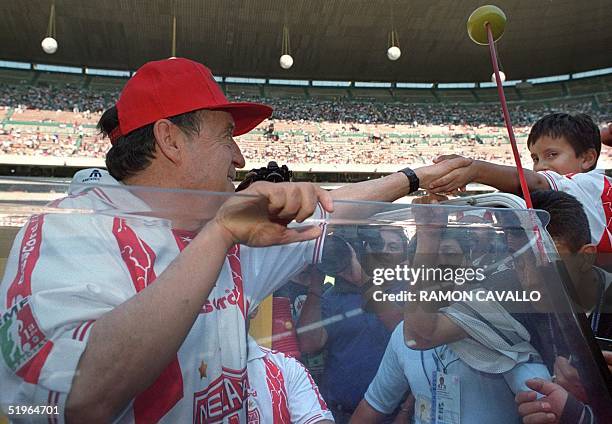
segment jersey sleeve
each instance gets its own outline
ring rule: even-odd
[[[301,363],[293,358],[280,354],[276,354],[283,357],[279,360],[283,362],[282,368],[285,379],[286,390],[288,398],[288,407],[291,419],[291,423],[298,424],[313,424],[323,420],[329,420],[334,421],[333,416],[319,392],[319,389],[309,373]]]
[[[542,171],[539,173],[546,178],[552,190],[562,191],[573,196],[581,203],[588,218],[593,243],[598,244],[603,234],[607,227],[606,211],[604,211],[604,201],[609,209],[609,203],[611,188],[610,180],[603,174],[597,171],[593,171],[585,173],[562,175],[552,171]]]
[[[62,423],[64,405],[81,355],[85,349],[91,329],[95,326],[95,320],[135,294],[122,284],[129,277],[109,248],[108,241],[101,230],[99,220],[107,219],[85,214],[47,214],[33,216],[15,239],[0,288],[0,353],[0,406],[15,405],[58,405],[60,417],[51,417]]]
[[[378,370],[367,390],[364,397],[368,404],[378,411],[384,414],[390,414],[397,408],[404,396],[410,389],[410,385],[403,371],[401,363],[401,351],[406,348],[403,339],[403,322],[399,323],[392,335]]]
[[[254,248],[244,247],[244,252],[241,256],[241,264],[243,272],[245,294],[251,311],[265,298],[288,281],[291,276],[295,274],[308,264],[314,264],[319,263],[325,235],[325,223],[319,223],[322,230],[321,236],[316,239],[287,245],[274,246],[263,248]],[[323,220],[328,216],[319,203],[310,219]]]

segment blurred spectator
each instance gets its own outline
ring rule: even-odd
[[[274,107],[272,119],[263,122],[257,130],[239,139],[246,161],[262,162],[270,156],[289,164],[401,164],[416,166],[428,163],[436,156],[461,149],[463,155],[504,164],[514,164],[499,109],[489,104],[463,105],[445,103],[427,104],[415,104],[367,101],[363,100],[329,100],[309,98],[253,98],[239,94],[232,99],[262,101]],[[51,87],[43,86],[15,86],[0,84],[0,145],[4,154],[35,155],[62,157],[103,157],[110,144],[96,134],[94,125],[103,110],[114,103],[119,94],[118,90],[94,90],[68,85]],[[612,114],[610,105],[597,106],[592,100],[569,100],[559,102],[511,104],[511,115],[518,138],[526,137],[530,126],[541,116],[557,111],[586,112],[601,124],[610,121]],[[607,167],[612,160],[612,153],[603,150],[601,167]],[[52,147],[45,136],[54,131],[55,138]],[[523,157],[526,165],[531,163],[526,150]]]

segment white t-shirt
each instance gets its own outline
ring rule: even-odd
[[[96,319],[129,299],[154,281],[191,240],[194,234],[170,228],[169,222],[155,218],[138,220],[109,214],[60,213],[33,216],[18,234],[11,250],[0,289],[0,407],[6,412],[9,405],[58,405],[60,414],[50,418],[51,423],[63,422],[64,405],[78,363]],[[115,421],[121,423],[144,422],[242,423],[246,420],[247,372],[247,337],[245,319],[250,309],[285,282],[290,276],[304,265],[318,260],[322,242],[320,238],[312,241],[267,248],[234,247],[229,250],[217,281],[194,324],[174,358],[153,385],[133,399]],[[71,187],[71,196],[52,202],[55,207],[85,210],[146,210],[147,205],[102,170],[79,171],[78,181],[88,178],[114,187],[93,186],[88,189]],[[325,218],[325,213],[319,205],[313,218]],[[11,419],[27,421],[37,417],[13,415]],[[133,317],[142,321],[148,317]]]
[[[607,253],[612,252],[612,180],[608,177],[599,171],[595,170],[590,172],[573,174],[561,175],[552,171],[544,171],[538,172],[546,178],[552,190],[562,191],[574,196],[583,206],[585,212],[588,219],[591,233],[592,243],[596,244],[599,253]]]
[[[335,421],[327,407],[320,394],[317,386],[308,372],[299,361],[282,353],[270,350],[259,346],[253,338],[249,336],[248,349],[248,377],[249,381],[248,398],[248,424],[312,424],[325,420]]]
[[[422,351],[409,349],[404,343],[403,322],[400,322],[393,332],[379,368],[364,397],[370,406],[384,414],[391,414],[409,391],[414,395],[415,399],[424,398],[431,400],[432,396],[431,382],[433,381],[433,372],[441,366],[437,361],[438,356],[450,374],[458,376],[460,381],[460,418],[462,424],[494,423],[499,424],[515,424],[520,422],[513,394],[502,374],[488,374],[474,370],[461,361],[452,351],[444,346]]]

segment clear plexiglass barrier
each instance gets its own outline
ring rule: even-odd
[[[409,205],[337,201],[331,215],[317,205],[310,219],[288,225],[301,234],[318,227],[311,240],[266,247],[268,206],[262,199],[246,196],[122,186],[22,184],[9,188],[24,193],[24,201],[0,203],[3,278],[0,287],[0,409],[14,422],[62,422],[83,412],[82,406],[97,398],[112,422],[270,423],[275,422],[313,423],[328,420],[361,423],[519,423],[529,411],[543,422],[612,423],[611,377],[601,351],[608,349],[610,308],[604,296],[609,274],[586,257],[562,251],[545,229],[550,217],[545,211],[448,205]],[[226,245],[225,225],[232,227],[231,237],[241,238],[242,229],[252,229],[246,244]],[[57,192],[57,199],[47,204],[27,200],[30,192]]]

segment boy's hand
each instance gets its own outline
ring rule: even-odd
[[[428,190],[433,182],[443,176],[446,175],[455,170],[462,169],[469,166],[473,163],[472,159],[454,155],[445,156],[445,160],[440,160],[439,163],[434,161],[434,164],[418,168],[414,170],[420,181],[420,187]]]
[[[457,155],[444,155],[436,157],[433,161],[436,165],[450,160],[453,161],[460,159],[468,160],[470,161],[468,165],[463,167],[454,169],[443,176],[431,182],[426,188],[433,193],[451,193],[457,191],[464,191],[467,184],[473,181],[476,177],[476,161]]]
[[[534,391],[516,393],[515,400],[518,406],[518,413],[523,419],[523,424],[547,424],[558,423],[568,398],[568,392],[557,384],[540,379],[531,379],[526,381],[526,385]],[[537,393],[544,395],[541,399],[537,399]]]
[[[588,397],[586,392],[577,369],[571,364],[569,360],[561,356],[556,358],[554,365],[555,382],[571,393],[574,397],[582,402],[588,402]]]

